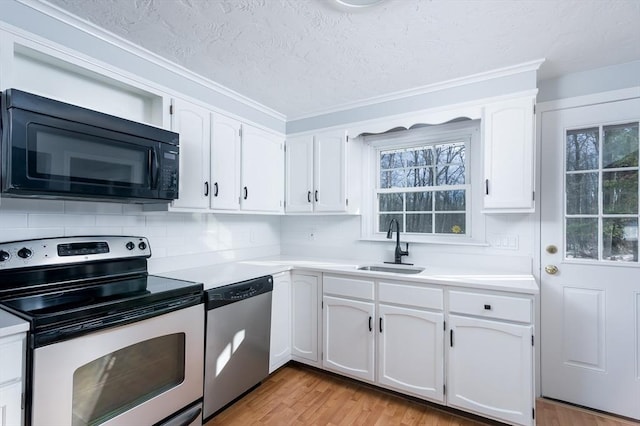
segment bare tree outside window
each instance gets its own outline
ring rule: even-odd
[[[378,210],[379,215],[378,232],[385,232],[388,228],[390,221],[395,218],[399,223],[402,231],[420,234],[466,234],[467,203],[466,199],[468,191],[466,159],[467,148],[465,141],[433,143],[399,149],[379,150],[379,161]]]

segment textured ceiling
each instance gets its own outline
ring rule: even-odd
[[[546,57],[538,77],[545,78],[640,59],[640,0],[385,0],[372,7],[348,10],[333,0],[48,0],[53,4],[192,71],[257,101],[291,118],[370,98]]]

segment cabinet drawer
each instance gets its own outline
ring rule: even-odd
[[[4,383],[19,379],[22,377],[23,347],[24,334],[19,334],[0,339],[0,385]]]
[[[374,300],[374,282],[370,280],[357,279],[353,278],[327,275],[324,275],[323,280],[323,291],[325,294],[329,294],[349,297],[370,300]]]
[[[532,301],[527,298],[512,296],[504,296],[491,294],[473,293],[469,292],[449,291],[449,311],[464,314],[529,323],[531,322],[532,310]]]
[[[398,304],[424,308],[438,310],[443,310],[443,293],[442,289],[407,285],[397,283],[379,282],[379,302]]]

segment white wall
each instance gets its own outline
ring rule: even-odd
[[[533,214],[513,214],[511,215],[485,215],[488,246],[445,245],[410,243],[408,257],[404,257],[403,261],[422,266],[450,266],[456,268],[488,269],[493,272],[516,273],[532,273],[532,251],[534,247],[534,237]],[[395,238],[382,242],[364,241],[360,240],[360,216],[288,216],[282,218],[281,243],[282,255],[320,257],[334,259],[350,259],[365,262],[394,261]]]
[[[127,235],[148,237],[152,252],[149,267],[150,272],[157,273],[170,270],[279,254],[280,250],[280,218],[271,216],[225,215],[179,213],[144,213],[141,205],[68,201],[3,198],[0,203],[0,242],[36,238],[85,235]]]

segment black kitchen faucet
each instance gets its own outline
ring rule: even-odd
[[[390,221],[388,231],[386,236],[388,239],[392,239],[393,227],[394,222],[396,226],[396,240],[395,255],[394,262],[386,262],[384,263],[404,264],[408,265],[412,265],[412,263],[402,263],[402,256],[409,256],[408,247],[408,243],[406,243],[406,250],[402,250],[400,244],[400,233],[399,222],[394,218]]]

